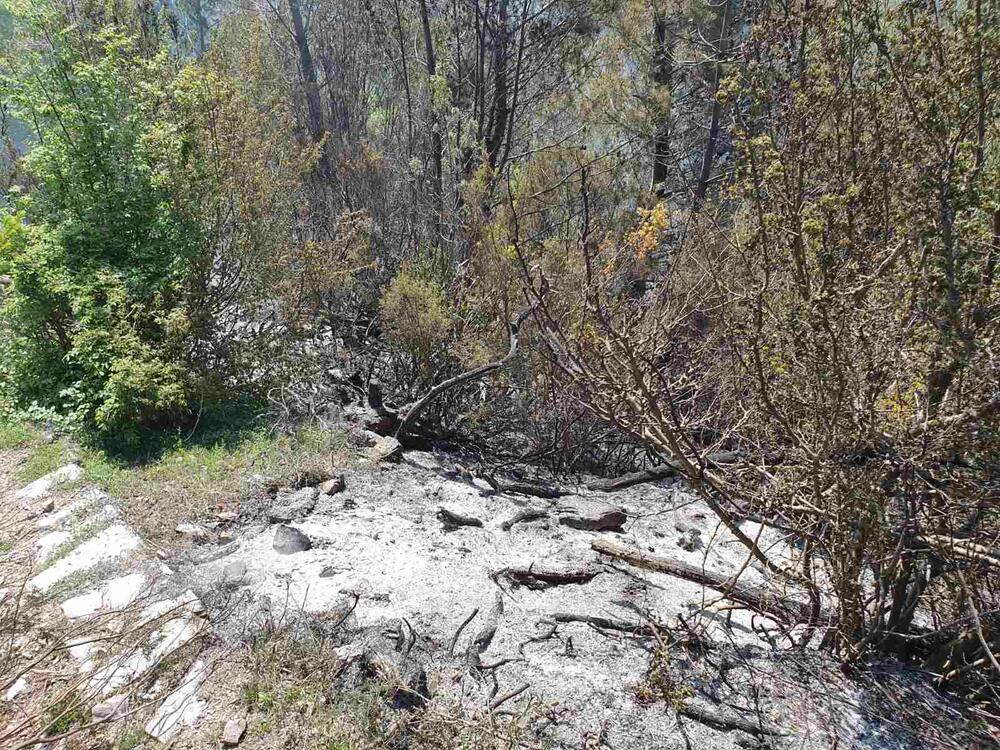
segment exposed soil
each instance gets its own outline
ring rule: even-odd
[[[247,719],[244,747],[335,746],[321,724],[342,720],[330,707],[339,696],[363,693],[374,678],[396,688],[372,698],[365,711],[385,711],[369,730],[387,737],[409,721],[411,745],[421,748],[420,732],[442,732],[471,716],[497,736],[496,721],[516,722],[523,746],[615,748],[895,748],[991,746],[951,700],[935,692],[925,677],[900,665],[875,665],[846,673],[826,655],[793,648],[781,622],[734,607],[716,591],[671,575],[635,568],[593,550],[600,538],[730,576],[794,603],[799,592],[775,589],[747,559],[743,547],[682,486],[663,481],[605,494],[586,490],[551,500],[497,492],[442,456],[410,452],[401,464],[378,464],[345,472],[344,487],[328,486],[335,494],[259,487],[239,508],[188,521],[180,548],[168,553],[144,543],[133,550],[110,550],[81,576],[60,571],[91,540],[123,523],[112,502],[84,488],[49,495],[55,509],[35,517],[20,508],[9,483],[4,494],[12,549],[0,564],[7,581],[31,571],[33,588],[57,578],[30,602],[42,621],[58,619],[69,634],[104,616],[102,627],[123,629],[106,618],[107,603],[142,577],[141,595],[122,609],[150,622],[145,661],[134,669],[133,686],[98,684],[89,704],[125,689],[132,711],[113,731],[102,725],[62,741],[65,747],[97,747],[110,736],[146,737],[173,699],[184,693],[184,706],[162,737],[180,749],[217,747],[226,720]],[[45,682],[28,670],[29,691],[1,704],[7,728],[44,701]],[[742,529],[779,557],[796,553],[777,532],[746,522]],[[303,550],[281,555],[275,548],[276,518],[308,539]],[[135,653],[125,650],[83,654],[80,669],[100,672],[103,658],[135,663]],[[279,632],[316,648],[265,646]],[[181,602],[180,609],[149,619],[163,601]],[[2,456],[5,483],[18,456]],[[252,698],[270,680],[266,701]],[[43,641],[36,629],[21,642]],[[102,530],[93,520],[109,513]]]

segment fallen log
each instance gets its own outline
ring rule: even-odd
[[[685,704],[677,709],[677,713],[717,729],[742,731],[760,737],[780,737],[788,734],[780,730],[764,726],[758,723],[737,717],[730,717],[709,709],[689,704]]]
[[[509,519],[501,524],[501,528],[505,531],[510,531],[514,525],[524,522],[530,522],[547,518],[548,516],[546,511],[535,509],[527,509],[519,512]]]
[[[560,571],[529,568],[504,568],[491,574],[494,581],[501,577],[507,578],[514,586],[524,586],[533,590],[541,590],[552,586],[580,584],[587,583],[600,574],[601,570],[594,568],[587,568],[579,570]]]
[[[599,629],[610,630],[644,636],[654,637],[657,632],[649,625],[641,623],[633,623],[605,617],[570,613],[557,613],[551,616],[556,623],[583,623]]]
[[[628,488],[639,484],[657,481],[681,475],[683,464],[675,459],[668,459],[666,463],[646,470],[635,472],[610,479],[595,480],[585,485],[587,489],[604,492],[612,492]],[[734,463],[740,455],[731,451],[719,451],[706,457],[707,464],[715,466]]]
[[[572,490],[538,481],[499,480],[494,477],[484,474],[483,477],[496,492],[504,494],[518,494],[537,497],[544,499],[556,499],[567,495],[574,494]]]
[[[758,613],[789,623],[806,622],[810,620],[810,608],[807,604],[782,600],[773,593],[680,561],[650,554],[633,547],[628,547],[609,540],[599,539],[591,542],[591,547],[597,552],[626,562],[634,566],[674,576],[715,589],[728,599],[741,604]]]

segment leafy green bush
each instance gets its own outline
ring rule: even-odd
[[[441,289],[437,284],[405,269],[398,274],[382,296],[380,304],[380,318],[391,343],[409,355],[419,367],[428,367],[432,359],[445,345],[449,339],[451,330],[450,321]]]
[[[144,58],[129,37],[108,29],[99,37],[102,53],[93,60],[69,34],[59,34],[45,59],[40,55],[6,78],[5,87],[24,118],[37,123],[38,142],[24,161],[35,185],[4,218],[0,234],[0,263],[11,277],[2,312],[2,388],[15,405],[35,402],[71,415],[78,422],[109,428],[183,410],[196,386],[193,371],[184,364],[190,344],[191,312],[187,307],[200,248],[199,227],[172,206],[154,146],[158,131],[170,124],[155,121],[155,101],[166,95],[171,72],[165,57]]]
[[[290,225],[300,181],[312,155],[297,146],[281,93],[256,91],[226,70],[243,62],[216,56],[182,64],[141,27],[99,25],[85,36],[52,10],[18,17],[18,55],[3,77],[3,92],[23,121],[34,123],[38,140],[23,161],[29,189],[15,193],[0,222],[0,272],[11,277],[0,298],[0,402],[8,410],[49,414],[52,419],[106,433],[138,435],[137,428],[181,422],[199,402],[260,383],[278,367],[304,305],[299,277],[314,270],[296,255],[300,243]]]

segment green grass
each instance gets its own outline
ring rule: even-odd
[[[133,463],[95,449],[85,450],[83,458],[88,477],[115,497],[130,494],[143,486],[151,487],[164,483],[177,483],[192,488],[209,483],[219,489],[237,489],[249,473],[277,476],[294,482],[296,473],[320,472],[329,468],[329,453],[346,444],[342,438],[317,430],[304,430],[293,435],[281,435],[263,427],[241,433],[238,440],[220,440],[213,444],[177,442],[175,446],[163,450],[152,460]]]
[[[0,420],[0,450],[10,450],[27,446],[33,443],[40,442],[42,437],[41,432],[21,422]]]
[[[48,708],[45,713],[45,718],[48,723],[45,730],[46,734],[53,735],[63,734],[73,728],[86,722],[87,716],[76,693],[71,693],[58,703]]]
[[[28,458],[16,471],[15,478],[23,484],[29,483],[59,468],[75,458],[75,452],[69,440],[64,438],[50,443],[39,443],[34,445]]]
[[[120,501],[128,519],[142,531],[165,542],[177,524],[207,515],[222,507],[233,508],[245,497],[251,475],[264,475],[287,487],[315,484],[328,478],[332,470],[349,466],[357,456],[349,447],[347,435],[306,426],[290,434],[272,429],[269,415],[258,405],[243,403],[208,404],[196,421],[181,428],[139,431],[118,437],[77,435],[79,443],[67,437],[46,443],[42,431],[30,425],[0,420],[0,449],[30,448],[13,477],[22,486],[74,460],[84,465],[86,481],[95,484]]]
[[[129,725],[122,729],[118,736],[116,744],[116,750],[134,750],[142,744],[145,738],[145,733],[141,727]]]
[[[194,429],[144,432],[141,445],[91,444],[82,448],[81,459],[87,479],[121,501],[129,520],[143,532],[164,541],[176,538],[173,530],[178,523],[205,516],[222,507],[233,508],[245,497],[251,475],[269,476],[282,485],[295,486],[318,483],[328,478],[332,469],[350,464],[355,456],[349,448],[346,434],[306,426],[289,435],[270,428],[270,422],[248,407],[226,405],[206,410]]]

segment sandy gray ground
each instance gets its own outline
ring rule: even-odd
[[[239,697],[212,691],[204,681],[212,658],[250,637],[263,622],[337,624],[334,636],[347,650],[390,662],[406,681],[423,672],[435,698],[479,711],[511,690],[526,688],[499,708],[519,712],[531,701],[553,719],[548,731],[554,747],[638,750],[657,748],[861,748],[992,747],[966,735],[958,705],[933,691],[927,678],[895,664],[844,672],[828,656],[790,648],[787,634],[768,619],[730,608],[717,593],[679,578],[632,567],[595,554],[591,544],[601,538],[727,575],[739,572],[742,582],[768,586],[739,543],[681,485],[646,485],[608,495],[586,491],[552,500],[495,492],[443,456],[410,452],[401,464],[378,464],[346,473],[344,489],[329,496],[312,489],[254,494],[235,518],[194,519],[179,530],[197,541],[189,551],[162,559],[118,515],[113,499],[85,486],[60,495],[52,487],[3,500],[28,520],[8,558],[34,561],[29,586],[62,617],[72,618],[70,632],[122,630],[121,617],[106,619],[107,611],[123,607],[151,628],[138,645],[109,650],[83,644],[68,649],[97,699],[146,703],[151,715],[143,729],[178,748],[213,746],[222,723],[244,710]],[[639,625],[653,621],[712,641],[708,651],[663,646],[656,638],[555,620],[557,614],[602,617]],[[29,671],[14,694],[0,703],[0,737],[18,737],[18,720],[45,680]],[[536,589],[514,585],[504,569],[593,572],[586,581]],[[184,648],[185,674],[167,684],[158,679],[140,695],[121,691]],[[778,733],[762,742],[759,731],[736,731],[677,714],[677,705],[704,709]],[[623,508],[627,519],[618,531],[586,531],[559,522],[565,516],[598,518],[610,506]],[[795,546],[776,532],[746,522],[741,529],[776,558],[795,556]],[[310,542],[310,548],[284,555],[274,549],[279,517],[290,530],[281,536]],[[469,657],[470,646],[493,622],[496,632],[479,658]],[[479,520],[482,526],[450,526],[440,517],[440,510]],[[545,516],[505,529],[503,523],[528,508]],[[457,630],[474,611],[473,616],[450,649]],[[775,596],[795,598],[797,592],[772,590]]]
[[[417,634],[403,668],[426,667],[434,692],[448,691],[475,707],[527,682],[525,694],[560,706],[561,721],[555,735],[569,747],[597,741],[610,748],[722,748],[758,745],[749,734],[718,730],[675,714],[661,702],[643,703],[639,697],[657,641],[596,629],[584,623],[561,623],[551,638],[532,640],[550,632],[555,613],[599,616],[638,623],[650,616],[668,624],[683,621],[723,646],[707,658],[675,648],[668,669],[679,699],[780,730],[786,737],[774,741],[779,747],[918,747],[927,727],[906,728],[894,719],[896,708],[873,699],[860,681],[847,679],[830,662],[814,653],[777,657],[771,645],[788,646],[785,636],[767,619],[728,609],[717,593],[681,579],[599,559],[590,544],[602,537],[729,575],[741,569],[743,582],[764,585],[764,576],[747,562],[745,550],[682,486],[642,486],[611,494],[585,491],[555,500],[500,494],[449,469],[447,458],[411,452],[402,465],[386,465],[347,474],[345,491],[318,499],[313,510],[289,524],[310,538],[313,548],[285,556],[274,551],[275,525],[265,522],[274,502],[263,501],[257,509],[258,520],[239,530],[232,554],[181,570],[209,603],[242,597],[244,618],[230,619],[230,637],[238,637],[261,606],[284,615],[352,611],[345,625],[356,630],[368,646],[392,655],[395,632]],[[590,582],[534,589],[513,586],[498,570],[531,567],[548,570],[599,570]],[[482,679],[470,678],[464,662],[467,649],[495,609],[498,598],[503,599],[496,634],[482,660],[486,665],[511,660]],[[577,530],[558,523],[563,514],[594,514],[611,504],[624,508],[628,518],[621,532]],[[748,522],[742,529],[777,557],[795,554],[779,534]],[[913,700],[941,701],[919,681],[896,672],[882,679],[918,690]],[[441,508],[481,520],[484,526],[449,529],[437,514]],[[502,523],[527,508],[546,511],[547,518],[502,529]],[[478,613],[460,635],[452,658],[447,652],[458,626],[476,609]],[[687,550],[677,544],[693,528],[698,548]]]

